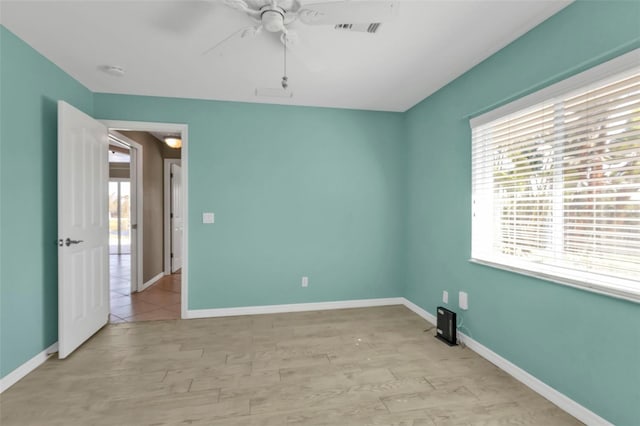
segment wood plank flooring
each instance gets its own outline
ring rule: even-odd
[[[286,425],[404,425],[577,425],[581,423],[468,349],[447,346],[434,338],[432,326],[403,306],[384,307],[206,319],[139,322],[108,325],[66,360],[51,359],[0,396],[0,422],[1,426],[24,425],[211,425],[217,426]]]

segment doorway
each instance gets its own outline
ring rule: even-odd
[[[141,262],[143,255],[141,241],[143,222],[142,210],[143,206],[141,194],[143,189],[142,174],[142,165],[143,157],[142,146],[134,141],[115,131],[109,131],[108,205],[109,237],[109,258],[110,322],[125,322],[121,316],[126,316],[124,312],[118,312],[120,316],[113,312],[123,309],[124,304],[139,287],[142,279],[141,270]]]
[[[108,322],[110,314],[109,255],[109,165],[108,156],[110,143],[109,128],[143,130],[151,129],[161,131],[177,129],[183,139],[183,147],[187,146],[187,125],[126,122],[101,122],[63,101],[58,101],[58,300],[58,356],[61,360],[67,357]],[[187,310],[188,232],[187,197],[188,191],[187,154],[186,149],[183,156],[183,215],[184,219],[183,250],[184,263],[179,281],[181,292],[178,317],[187,317]],[[137,160],[137,167],[131,168],[131,220],[139,216],[144,207],[134,208],[135,194],[144,177],[135,180],[133,176],[142,162]],[[137,244],[137,234],[143,239],[142,222],[138,230],[131,222],[129,230],[132,257],[142,250],[141,244]],[[133,271],[141,260],[139,255],[136,261],[132,260],[130,266]],[[130,149],[131,161],[137,156],[139,149]],[[142,270],[137,268],[133,277],[139,277]],[[136,285],[140,288],[140,280],[136,280]],[[123,236],[118,236],[121,245]]]
[[[122,213],[125,200],[121,202],[120,229],[117,220],[113,220],[110,243],[114,254],[110,270],[111,274],[111,309],[110,322],[114,323],[156,320],[181,319],[184,310],[186,290],[184,268],[166,270],[164,257],[166,236],[164,226],[165,207],[167,200],[165,184],[164,161],[171,156],[171,161],[183,163],[182,149],[169,146],[163,139],[168,136],[186,142],[186,126],[176,125],[160,125],[152,123],[105,122],[111,133],[115,133],[127,140],[140,146],[141,168],[139,173],[143,181],[139,199],[141,205],[142,217],[138,220],[138,230],[131,229],[131,238],[139,237],[139,273],[141,277],[137,285],[131,285],[129,291],[121,280],[122,275],[127,275],[127,260],[134,258],[127,255],[127,235],[121,231],[126,228],[126,218]],[[185,184],[176,190],[169,189],[169,209],[172,205],[171,199],[185,200],[186,196]],[[112,183],[110,189],[116,193],[119,188],[121,197],[127,193],[126,182]],[[187,181],[183,169],[174,169],[174,174],[179,182]],[[185,236],[181,235],[177,238],[169,239],[174,245],[178,244],[182,247]],[[174,215],[180,218],[184,217],[185,206],[179,206]],[[113,203],[112,210],[117,210],[117,203]],[[116,249],[120,250],[115,256]],[[186,259],[184,252],[182,258]]]

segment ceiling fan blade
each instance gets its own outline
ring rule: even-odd
[[[205,51],[201,54],[206,55],[212,53],[213,51],[217,51],[218,55],[224,55],[229,49],[233,47],[233,42],[242,39],[249,38],[253,38],[262,31],[262,26],[261,25],[257,26],[253,26],[242,28],[234,32]],[[223,46],[229,48],[222,49]]]
[[[252,9],[249,6],[244,0],[224,0],[223,3],[229,7],[238,10],[242,11],[247,14],[251,17],[259,20],[261,15],[260,11]]]
[[[390,21],[395,16],[398,5],[396,1],[335,1],[337,2],[320,3],[305,5],[298,13],[300,20],[305,23],[311,25],[330,25],[347,24],[380,23]]]
[[[292,0],[291,6],[285,11],[284,17],[284,21],[285,25],[291,24],[293,22],[297,19],[298,15],[298,13],[302,7],[300,0]]]

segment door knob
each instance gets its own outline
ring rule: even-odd
[[[72,244],[78,244],[83,242],[83,240],[72,240],[69,238],[68,237],[65,241],[65,245],[68,246],[70,246]]]

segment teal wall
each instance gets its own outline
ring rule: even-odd
[[[104,119],[187,123],[189,127],[188,156],[189,188],[189,309],[199,309],[342,300],[400,296],[401,268],[400,261],[403,256],[404,196],[404,159],[403,118],[401,114],[378,112],[99,94],[95,94],[94,116]],[[202,212],[215,212],[216,224],[202,225]],[[309,276],[309,288],[301,288],[301,276]]]
[[[617,425],[638,426],[640,418],[640,305],[470,263],[471,205],[471,138],[468,115],[524,94],[611,58],[640,45],[640,2],[575,2],[574,3],[407,112],[406,117],[409,166],[407,226],[408,259],[405,297],[432,313],[440,302],[443,289],[450,291],[450,305],[457,307],[457,291],[468,291],[470,309],[464,313],[464,331],[476,340],[553,387]]]
[[[93,94],[0,25],[0,270],[0,376],[4,376],[57,340],[57,207],[57,100],[65,100],[88,113],[92,112]]]
[[[185,123],[189,125],[190,292],[189,307],[195,309],[403,296],[433,313],[443,290],[449,290],[455,307],[457,290],[468,291],[471,308],[463,314],[466,334],[605,418],[619,425],[634,425],[640,416],[640,367],[640,305],[470,263],[470,134],[468,116],[526,94],[640,45],[640,2],[576,2],[404,114],[99,94],[92,94],[7,31],[0,27],[1,154],[0,373],[2,377],[56,340],[57,319],[56,248],[56,99],[63,99],[97,117],[107,119]],[[201,212],[216,212],[216,224],[202,225]],[[300,288],[300,276],[310,276],[310,288]]]

